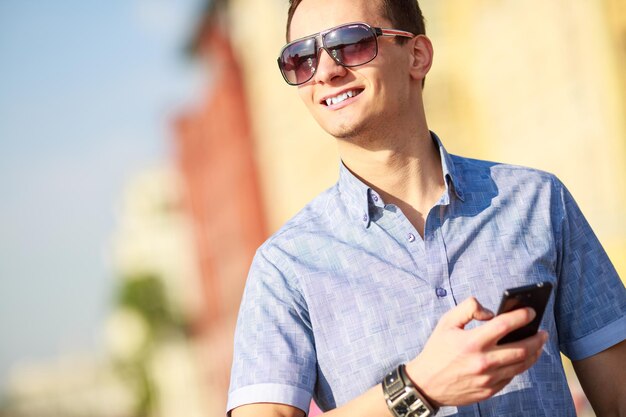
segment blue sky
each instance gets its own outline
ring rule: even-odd
[[[203,83],[202,69],[184,56],[183,47],[204,5],[203,0],[68,0],[49,2],[30,0],[1,0],[0,5],[0,340],[0,386],[4,380],[11,365],[20,362],[43,361],[71,352],[97,352],[101,342],[102,324],[107,313],[114,279],[107,252],[116,223],[115,208],[120,200],[124,185],[133,174],[169,159],[171,146],[170,122],[179,110],[193,102]]]

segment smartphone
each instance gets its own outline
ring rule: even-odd
[[[514,330],[499,340],[497,344],[500,345],[521,340],[531,336],[537,333],[543,315],[552,290],[552,284],[549,282],[540,282],[540,283],[519,287],[508,289],[504,291],[497,315],[521,308],[530,307],[536,312],[536,316],[533,321],[521,328]]]

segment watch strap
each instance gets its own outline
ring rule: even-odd
[[[404,365],[400,365],[400,366],[393,370],[384,377],[383,384],[383,388],[386,394],[392,399],[396,398],[403,392],[406,385],[402,376],[400,370]]]
[[[384,377],[382,384],[385,399],[390,410],[395,417],[425,417],[434,416],[437,410],[432,406],[428,402],[412,382],[406,373],[405,364],[399,366]]]

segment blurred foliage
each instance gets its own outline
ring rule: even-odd
[[[148,325],[151,336],[156,340],[167,337],[170,333],[179,333],[184,331],[184,321],[174,313],[168,302],[164,286],[162,280],[158,277],[151,274],[146,274],[141,276],[131,277],[127,277],[122,280],[122,284],[118,290],[116,305],[119,307],[124,307],[135,311],[145,320]]]
[[[166,290],[161,278],[156,275],[148,273],[136,276],[127,276],[120,280],[120,285],[116,291],[115,304],[118,308],[128,309],[138,314],[148,327],[148,337],[143,345],[133,356],[126,358],[115,358],[116,369],[134,392],[136,401],[134,413],[134,417],[143,417],[155,415],[158,397],[155,380],[151,372],[151,363],[154,351],[158,345],[171,339],[185,337],[185,327],[184,320],[175,313],[166,295]]]

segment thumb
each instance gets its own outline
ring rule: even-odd
[[[446,313],[442,318],[446,325],[450,327],[455,327],[463,329],[467,324],[473,320],[478,320],[482,321],[489,320],[494,317],[494,314],[489,310],[483,307],[474,297],[470,297]]]

